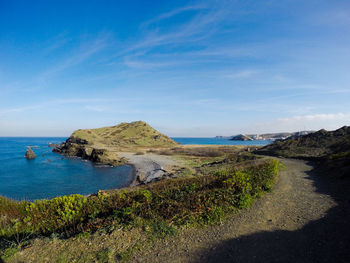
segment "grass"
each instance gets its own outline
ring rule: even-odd
[[[166,149],[156,150],[152,150],[151,148],[150,152],[154,152],[163,155],[178,155],[187,156],[206,157],[220,157],[224,156],[228,154],[237,153],[238,149],[237,147],[231,146],[223,146],[209,147],[205,147],[201,146],[203,147],[175,147]]]

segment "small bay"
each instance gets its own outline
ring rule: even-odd
[[[0,195],[19,200],[27,200],[46,199],[64,195],[75,194],[80,194],[85,195],[97,192],[100,189],[112,189],[125,187],[131,182],[133,174],[133,168],[127,165],[118,167],[98,166],[88,161],[77,158],[68,158],[59,154],[52,152],[52,148],[48,147],[48,143],[60,143],[67,138],[26,138],[0,137]],[[27,146],[31,146],[37,157],[32,160],[28,160],[24,157]]]

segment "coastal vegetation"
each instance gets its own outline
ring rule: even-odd
[[[122,231],[128,238],[127,247],[122,247],[115,244],[114,249],[109,246],[96,246],[92,249],[84,248],[84,259],[79,262],[84,262],[86,257],[92,259],[96,262],[105,262],[128,258],[137,247],[136,236],[142,235],[145,242],[150,239],[161,238],[174,234],[186,227],[201,226],[221,222],[229,214],[249,206],[253,200],[265,192],[270,191],[277,175],[280,165],[277,161],[257,158],[250,154],[244,156],[225,153],[221,154],[221,160],[194,165],[187,176],[175,178],[137,187],[98,193],[87,197],[79,195],[62,196],[49,200],[39,200],[32,202],[23,201],[19,202],[0,197],[0,236],[3,259],[11,258],[16,262],[16,255],[20,257],[17,251],[34,241],[46,239],[47,243],[59,241],[66,244],[78,239],[80,243],[85,245],[93,239],[99,238],[102,232],[108,241],[109,236],[117,235],[116,231]],[[70,254],[61,259],[57,258],[57,262],[70,262],[74,259],[78,261],[75,254]],[[186,150],[182,154],[195,154],[204,150]],[[216,153],[214,157],[201,156],[198,158],[218,158]],[[126,237],[121,237],[119,242],[123,242]],[[179,150],[168,150],[179,154]],[[191,155],[195,161],[198,156]]]
[[[319,131],[309,134],[303,136],[291,137],[285,140],[277,141],[260,149],[257,150],[256,153],[267,155],[278,156],[289,158],[295,158],[315,161],[323,172],[329,173],[338,177],[350,177],[350,126],[345,126],[334,131],[319,130]]]

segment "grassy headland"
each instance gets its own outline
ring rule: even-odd
[[[178,145],[177,143],[165,135],[160,133],[143,121],[135,121],[137,122],[126,123],[122,123],[116,126],[93,129],[81,129],[74,132],[67,140],[67,141],[54,148],[53,151],[69,156],[75,156],[90,160],[94,162],[116,166],[125,164],[127,160],[117,155],[118,152],[138,152],[145,149],[154,148],[174,147]]]
[[[70,137],[78,140],[85,141],[92,146],[105,146],[109,147],[111,146],[118,147],[121,149],[133,150],[138,148],[147,147],[169,147],[178,145],[177,143],[165,135],[160,133],[154,129],[148,124],[142,121],[137,121],[129,123],[122,123],[115,126],[110,127],[106,127],[94,129],[81,129],[74,132]]]

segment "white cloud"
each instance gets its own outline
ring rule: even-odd
[[[109,38],[109,34],[101,34],[92,40],[84,42],[80,45],[80,48],[73,53],[73,54],[40,74],[39,73],[38,80],[41,82],[45,82],[49,78],[54,75],[74,66],[78,65],[84,62],[91,57],[102,50],[107,47]]]
[[[346,125],[350,125],[350,113],[343,113],[338,113],[315,114],[303,115],[299,115],[283,118],[278,119],[275,121],[263,123],[259,123],[251,126],[252,131],[261,133],[264,132],[278,132],[289,131],[314,130],[324,129],[329,130],[334,130]]]
[[[232,74],[226,75],[226,77],[235,79],[242,78],[249,78],[256,74],[258,72],[251,70],[241,70],[243,71],[239,71]]]
[[[308,121],[325,121],[344,120],[350,120],[350,113],[345,114],[343,113],[338,113],[334,114],[317,114],[305,115],[295,116],[288,118],[283,118],[278,121],[282,122],[289,122]]]
[[[141,31],[142,35],[139,40],[134,44],[132,44],[117,54],[117,56],[122,56],[123,54],[134,53],[135,51],[150,50],[155,47],[166,45],[177,45],[183,43],[187,44],[190,42],[197,42],[201,40],[206,39],[218,30],[218,24],[229,19],[233,9],[232,7],[233,3],[229,1],[224,1],[220,2],[215,2],[211,5],[204,6],[204,5],[186,6],[172,10],[172,11],[161,14],[155,18],[145,22],[141,26]],[[157,27],[148,28],[147,26],[155,22],[161,22],[165,19],[189,10],[197,12],[190,17],[190,18],[183,23],[177,26],[170,31],[169,30],[163,31],[161,23],[157,24]]]
[[[119,104],[137,100],[137,98],[122,98],[118,99],[110,98],[112,99],[106,98],[80,98],[76,99],[59,99],[51,100],[39,103],[20,107],[6,108],[0,108],[0,116],[5,116],[9,115],[13,113],[22,113],[22,112],[46,109],[50,109],[57,106],[71,104],[75,105],[79,105],[88,103],[92,103],[96,104],[100,103],[102,105],[98,105],[90,106],[92,105],[85,106],[86,111],[87,110],[99,112],[105,111],[108,109],[104,105],[107,103],[111,103],[118,102]]]
[[[182,12],[192,11],[196,10],[205,9],[206,7],[202,5],[195,5],[191,6],[187,6],[175,9],[168,12],[162,14],[158,16],[143,23],[142,22],[141,28],[144,28],[152,24],[172,17],[179,14],[184,13]]]
[[[85,109],[89,111],[98,112],[103,112],[107,111],[107,108],[106,107],[96,106],[85,106]]]

